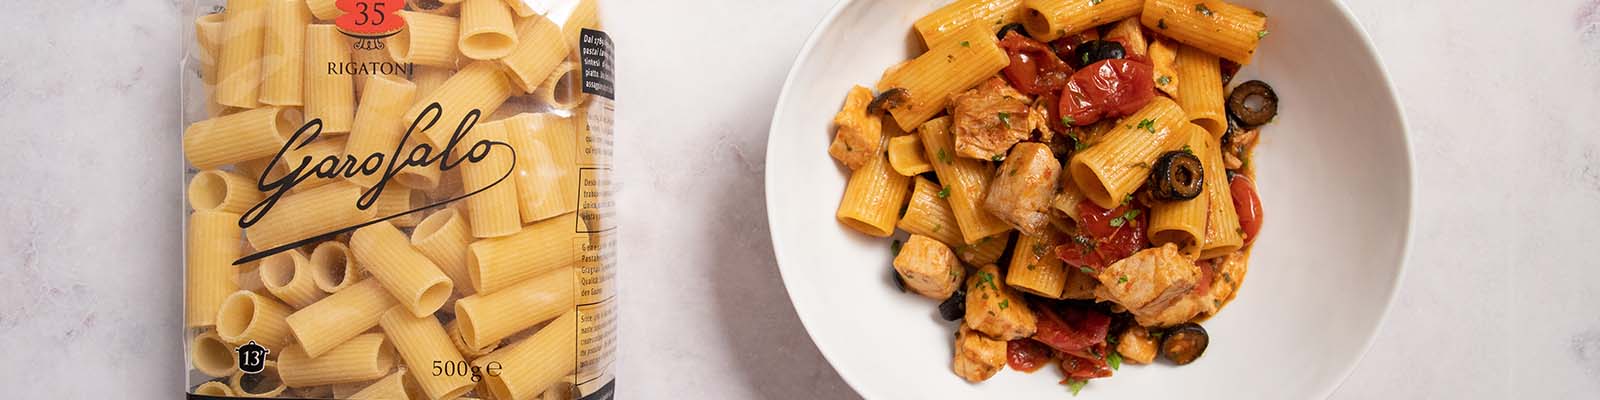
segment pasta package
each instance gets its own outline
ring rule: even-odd
[[[614,50],[602,23],[600,0],[182,0],[178,3],[185,37],[180,93],[183,193],[183,369],[185,398],[601,400],[614,398],[617,351],[617,232],[613,186]],[[909,188],[910,178],[891,172],[886,162],[882,170]]]

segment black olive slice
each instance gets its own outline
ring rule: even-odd
[[[938,308],[941,317],[947,321],[957,321],[963,319],[965,315],[965,300],[966,292],[965,285],[961,285],[950,297],[941,302]]]
[[[1126,57],[1126,51],[1121,42],[1101,40],[1091,40],[1078,45],[1074,50],[1073,55],[1070,60],[1066,60],[1076,69],[1080,69],[1100,61],[1111,59],[1120,59]]]
[[[1275,118],[1278,112],[1278,98],[1273,89],[1267,84],[1258,80],[1253,80],[1241,84],[1230,93],[1227,100],[1227,109],[1230,115],[1237,119],[1241,127],[1248,129],[1254,128],[1270,122]]]
[[[1004,26],[998,31],[997,36],[998,39],[1003,40],[1007,36],[1009,32],[1016,32],[1025,37],[1032,39],[1031,33],[1028,33],[1024,25],[1020,23],[1013,23]]]
[[[1189,322],[1177,326],[1169,330],[1164,337],[1161,346],[1161,353],[1164,357],[1178,365],[1185,365],[1190,363],[1201,356],[1207,348],[1209,341],[1208,335],[1204,328],[1194,322]]]
[[[1150,194],[1157,200],[1167,201],[1188,200],[1198,197],[1204,187],[1203,169],[1200,161],[1192,149],[1188,151],[1171,151],[1162,155],[1152,167],[1148,183]]]
[[[893,108],[899,107],[910,99],[908,91],[902,88],[892,88],[882,92],[869,103],[866,110],[868,115],[876,115]]]

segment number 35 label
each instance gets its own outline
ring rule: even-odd
[[[397,13],[405,7],[405,0],[337,0],[336,7],[345,12],[333,22],[342,31],[348,35],[360,38],[375,39],[389,36],[398,33],[405,25],[403,18]]]

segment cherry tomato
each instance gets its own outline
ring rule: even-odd
[[[1082,33],[1075,34],[1061,37],[1051,42],[1050,45],[1059,59],[1066,60],[1073,56],[1077,46],[1094,39]]]
[[[1098,311],[1084,307],[1067,306],[1060,309],[1059,314],[1048,307],[1034,307],[1037,321],[1034,339],[1062,353],[1082,357],[1098,357],[1105,354],[1105,341],[1111,320],[1110,317]]]
[[[1155,97],[1152,65],[1135,57],[1126,59],[1111,59],[1094,63],[1074,73],[1063,89],[1058,106],[1062,115],[1072,120],[1074,125],[1085,126],[1099,121],[1104,118],[1115,118],[1133,114]]]
[[[1112,371],[1105,360],[1097,357],[1089,358],[1085,358],[1073,356],[1067,356],[1062,358],[1060,365],[1063,373],[1067,378],[1067,380],[1084,380],[1108,377],[1112,375]]]
[[[1052,359],[1052,352],[1051,348],[1035,340],[1024,338],[1012,340],[1007,343],[1007,362],[1011,369],[1024,372],[1033,372],[1039,369]]]
[[[1009,55],[1010,63],[1004,70],[1006,77],[1018,91],[1031,95],[1039,95],[1058,92],[1072,76],[1072,69],[1054,54],[1049,47],[1044,44],[1013,31],[1009,33],[999,44]]]
[[[1098,271],[1117,261],[1130,256],[1145,247],[1145,220],[1148,210],[1130,205],[1124,205],[1108,210],[1099,207],[1090,202],[1080,202],[1077,210],[1079,217],[1078,231],[1071,234],[1067,243],[1057,246],[1057,256],[1069,265],[1076,267],[1085,267]]]
[[[1261,201],[1257,194],[1253,180],[1241,174],[1235,174],[1230,183],[1230,190],[1233,201],[1245,239],[1244,245],[1248,246],[1255,240],[1262,226],[1263,214]]]

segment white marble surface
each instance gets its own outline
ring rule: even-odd
[[[1416,239],[1397,301],[1373,348],[1335,397],[1339,398],[1600,398],[1600,263],[1592,254],[1600,229],[1600,0],[1538,0],[1515,6],[1492,0],[1347,1],[1369,32],[1392,75],[1411,125],[1418,189]],[[0,19],[0,121],[0,277],[0,382],[6,398],[173,398],[180,389],[180,203],[176,71],[181,22],[175,16],[175,1],[69,0],[15,3]],[[796,50],[833,0],[606,0],[605,14],[619,51],[619,164],[624,304],[620,387],[622,398],[855,398],[814,348],[787,301],[766,237],[761,180],[766,129],[777,92]]]

